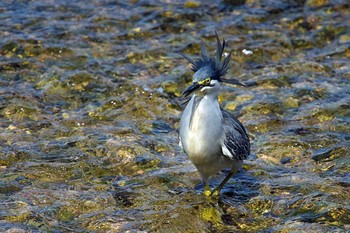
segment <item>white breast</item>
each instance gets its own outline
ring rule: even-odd
[[[213,160],[213,156],[219,155],[221,151],[221,147],[219,143],[221,139],[223,131],[221,127],[222,117],[221,111],[219,105],[215,96],[209,95],[205,95],[201,101],[193,114],[192,124],[188,126],[188,136],[185,151],[189,156],[193,163],[197,164],[196,163],[197,160],[202,162],[209,161]]]

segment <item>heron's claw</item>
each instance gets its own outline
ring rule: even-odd
[[[212,191],[208,185],[207,184],[204,186],[204,190],[203,194],[208,197],[209,196],[213,195],[212,194]]]
[[[219,196],[220,194],[220,190],[214,189],[211,193],[210,195],[213,196]]]

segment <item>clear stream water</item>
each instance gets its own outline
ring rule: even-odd
[[[350,4],[346,0],[218,1],[132,1],[2,0],[0,7],[0,232],[282,232],[350,232],[350,223]],[[247,88],[225,85],[220,96],[220,105],[235,114],[247,128],[252,142],[252,154],[242,169],[224,188],[219,199],[209,199],[201,194],[200,177],[178,145],[177,132],[179,119],[183,106],[180,94],[192,77],[189,64],[176,52],[180,51],[194,57],[199,55],[200,40],[204,40],[212,54],[215,46],[215,29],[228,43],[226,52],[232,50],[232,67],[226,77],[233,77],[253,85]],[[210,181],[213,186],[222,180],[222,174]]]

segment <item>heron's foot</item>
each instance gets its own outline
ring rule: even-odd
[[[212,191],[208,185],[206,185],[204,187],[204,191],[203,193],[206,197],[207,195],[207,197],[212,195]]]
[[[203,194],[208,197],[212,196],[215,197],[219,196],[220,195],[220,191],[219,187],[214,188],[216,189],[211,190],[211,188],[207,185],[205,185],[204,188],[204,190]]]
[[[219,196],[220,194],[220,190],[219,189],[216,189],[212,190],[210,195],[213,196]]]
[[[212,196],[219,196],[220,194],[221,189],[222,189],[227,182],[232,176],[235,172],[234,171],[230,171],[223,181],[214,189],[212,190],[211,195]]]

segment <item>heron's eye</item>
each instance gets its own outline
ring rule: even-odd
[[[210,85],[211,79],[209,76],[208,78],[207,78],[203,80],[198,82],[200,85],[206,86]]]

